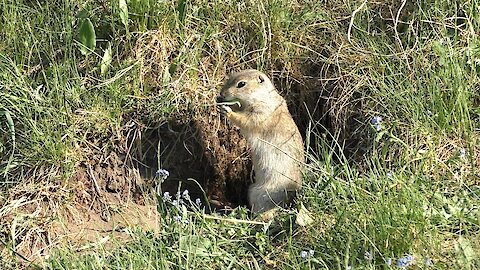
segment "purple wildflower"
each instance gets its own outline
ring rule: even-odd
[[[409,266],[410,266],[414,259],[412,255],[406,255],[405,257],[399,258],[396,265],[397,265],[397,267],[405,269]]]
[[[371,123],[375,128],[378,132],[379,131],[382,129],[381,121],[382,123],[383,119],[381,116],[376,116],[371,119]]]
[[[371,119],[371,123],[374,125],[380,124],[383,120],[384,119],[380,116],[376,116]]]
[[[306,251],[307,250],[302,250],[300,253],[300,255],[303,260],[307,260],[309,258],[314,256],[314,250],[310,250]]]
[[[182,197],[187,200],[189,200],[190,199],[189,192],[188,190],[184,190],[182,194]]]
[[[169,176],[169,172],[165,169],[159,169],[158,171],[157,169],[156,176],[160,178],[161,182],[162,182],[168,178]]]
[[[172,197],[169,192],[164,192],[163,196],[162,198],[164,202],[171,202]]]
[[[301,258],[305,260],[306,260],[308,256],[308,252],[303,250],[300,252],[300,254]]]
[[[365,260],[370,261],[372,259],[372,255],[371,252],[367,251],[364,253],[364,258]]]

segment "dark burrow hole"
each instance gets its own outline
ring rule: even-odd
[[[251,162],[247,153],[246,142],[240,135],[238,130],[224,123],[220,123],[220,119],[205,119],[185,121],[165,121],[157,128],[144,131],[139,159],[138,168],[142,177],[148,179],[154,178],[157,169],[164,169],[169,172],[169,176],[161,185],[161,192],[168,192],[173,195],[188,189],[192,201],[200,197],[204,205],[208,205],[207,210],[219,210],[233,208],[240,205],[247,206],[246,194],[251,181]],[[154,180],[153,185],[157,184]]]

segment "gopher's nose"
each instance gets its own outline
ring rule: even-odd
[[[224,97],[219,95],[219,96],[216,97],[216,102],[219,103],[224,102],[225,101]]]

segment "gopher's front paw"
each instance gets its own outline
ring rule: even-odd
[[[220,105],[217,107],[219,112],[222,116],[227,117],[231,114],[233,110],[228,106],[224,105]]]

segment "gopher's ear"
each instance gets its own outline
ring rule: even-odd
[[[264,76],[260,75],[258,77],[258,81],[259,83],[263,83],[265,80],[266,79],[262,77]]]

